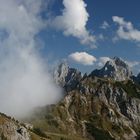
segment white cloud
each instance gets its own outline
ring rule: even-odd
[[[103,67],[106,63],[106,62],[111,60],[111,58],[107,57],[100,57],[98,60],[97,66],[98,64],[99,67]]]
[[[128,67],[133,68],[139,65],[140,65],[140,62],[136,61],[124,61],[130,66]]]
[[[48,72],[48,68],[41,58],[39,54],[36,49],[36,42],[35,37],[38,33],[44,26],[44,24],[40,16],[42,1],[40,0],[0,0],[0,31],[4,32],[8,35],[2,37],[4,38],[0,42],[0,111],[8,114],[9,115],[19,116],[23,116],[29,113],[32,108],[39,106],[43,106],[43,105],[55,103],[56,100],[60,97],[59,90],[54,84],[50,75]]]
[[[84,65],[93,65],[94,63],[95,61],[96,63],[96,58],[93,56],[85,52],[76,52],[74,53],[73,53],[69,55],[69,59],[77,63]]]
[[[109,23],[106,21],[104,21],[100,28],[105,30],[106,29],[110,27]]]
[[[91,47],[95,47],[95,45],[96,41],[95,36],[91,35],[89,31],[86,28],[87,23],[88,21],[89,15],[86,9],[86,3],[82,0],[63,0],[64,10],[63,8],[62,15],[55,17],[55,18],[51,24],[58,29],[63,31],[64,35],[69,36],[71,36],[70,35],[79,39],[81,43],[85,45],[89,45]]]
[[[105,36],[103,34],[99,34],[97,38],[97,40],[105,41],[103,40],[105,40]]]
[[[140,66],[140,61],[125,61],[131,69],[132,69],[133,73],[137,75],[138,72],[139,74]]]
[[[124,18],[116,16],[111,17],[113,18],[113,21],[119,25],[119,27],[117,31],[117,36],[115,38],[127,40],[133,41],[140,42],[140,30],[134,28],[133,24],[130,22],[125,21]]]

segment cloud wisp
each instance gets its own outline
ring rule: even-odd
[[[47,104],[51,104],[54,103],[61,97],[59,88],[55,86],[52,79],[50,74],[48,72],[48,68],[41,58],[36,48],[36,42],[35,37],[38,33],[44,26],[43,21],[40,16],[41,8],[42,1],[34,0],[27,1],[21,0],[20,1],[16,0],[0,0],[0,30],[1,34],[0,38],[0,112],[3,112],[13,116],[20,117],[27,115],[34,107],[43,106]]]
[[[109,23],[106,21],[104,21],[100,27],[100,28],[105,30],[110,27]]]
[[[78,38],[80,40],[81,44],[89,46],[92,48],[95,48],[96,46],[96,37],[90,34],[86,27],[89,17],[89,15],[86,9],[86,3],[82,0],[63,0],[64,10],[63,8],[62,15],[58,16],[54,18],[51,24],[52,25],[56,28],[63,31],[64,35],[68,36],[72,36]]]
[[[116,35],[115,40],[122,39],[136,42],[140,42],[140,30],[139,30],[135,28],[134,27],[132,23],[130,22],[125,21],[123,17],[113,16],[112,18],[114,22],[118,24],[119,26],[117,32],[117,37]]]
[[[106,62],[111,60],[111,58],[107,57],[101,57],[98,59],[97,66],[99,67],[103,67],[106,63]]]

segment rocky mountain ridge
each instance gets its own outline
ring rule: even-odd
[[[59,104],[55,105],[48,109],[45,115],[46,119],[39,118],[39,125],[41,121],[46,122],[47,126],[46,129],[50,129],[49,127],[54,125],[55,130],[58,132],[62,132],[71,135],[78,134],[85,138],[99,140],[105,137],[104,140],[108,140],[112,139],[119,140],[135,140],[139,139],[140,111],[140,85],[135,86],[132,81],[124,82],[125,83],[118,82],[114,82],[102,79],[95,77],[86,77],[80,81],[76,88],[69,92],[65,97]],[[46,111],[41,111],[40,113]]]
[[[100,78],[104,78],[111,79],[117,81],[123,81],[130,80],[140,82],[140,73],[136,76],[134,76],[128,64],[122,59],[118,57],[115,57],[106,62],[102,69],[96,69],[92,71],[89,75],[91,76],[95,76]],[[65,60],[64,62],[60,63],[56,69],[54,73],[54,78],[56,83],[63,87],[67,84],[68,85],[75,83],[75,85],[81,80],[83,76],[82,76],[81,72],[74,68],[70,68]],[[86,76],[87,76],[87,74],[83,75]]]
[[[96,140],[139,140],[140,138],[140,85],[139,83],[134,81],[131,70],[128,66],[122,59],[118,58],[114,58],[113,60],[107,62],[104,67],[100,70],[94,70],[91,74],[82,76],[77,75],[77,70],[74,70],[71,75],[69,72],[69,67],[67,67],[67,72],[65,76],[63,74],[66,72],[60,72],[61,78],[62,76],[64,80],[69,75],[69,79],[74,79],[76,84],[73,86],[69,85],[69,90],[67,90],[66,85],[68,85],[66,79],[64,84],[62,85],[66,91],[64,99],[57,104],[52,106],[45,107],[35,115],[39,117],[32,119],[35,126],[38,128],[43,121],[47,124],[42,128],[48,130],[52,130],[59,133],[63,133],[69,135],[78,135],[85,139]],[[65,71],[66,69],[60,69]],[[59,76],[56,78],[59,79]]]

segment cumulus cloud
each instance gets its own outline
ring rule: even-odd
[[[54,103],[60,98],[60,92],[59,88],[55,86],[52,79],[50,74],[48,72],[48,68],[37,51],[36,46],[36,42],[35,37],[42,28],[44,28],[44,23],[40,16],[42,1],[40,0],[0,0],[0,31],[2,35],[2,39],[0,39],[0,111],[8,114],[9,115],[20,117],[28,114],[34,107],[41,106]]]
[[[76,52],[74,53],[73,53],[69,55],[69,59],[77,63],[84,65],[93,65],[94,63],[95,61],[96,63],[96,58],[93,56],[85,52]]]
[[[106,21],[104,21],[100,28],[105,30],[106,29],[110,27],[109,23]]]
[[[119,26],[118,30],[117,31],[117,37],[116,35],[115,40],[121,39],[133,41],[138,42],[140,42],[140,30],[139,30],[135,28],[134,27],[132,23],[130,22],[125,21],[123,17],[113,16],[112,18],[114,22],[118,24]]]
[[[88,21],[89,15],[86,9],[86,3],[82,0],[63,0],[64,10],[63,8],[62,15],[55,17],[51,24],[52,25],[58,29],[63,31],[64,35],[68,36],[72,36],[78,38],[82,44],[87,45],[91,47],[95,47],[95,45],[96,41],[95,36],[91,35],[89,31],[87,30],[86,26]]]

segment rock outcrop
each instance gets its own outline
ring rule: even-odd
[[[54,73],[54,79],[56,83],[57,84],[63,87],[65,86],[66,82],[66,77],[68,73],[69,69],[69,67],[67,63],[68,62],[63,61],[65,62],[63,62],[60,64],[58,66],[55,70]]]
[[[31,140],[30,137],[30,136],[27,129],[23,126],[21,125],[17,122],[13,120],[9,117],[5,116],[7,115],[1,114],[0,115],[0,140]]]
[[[59,65],[58,66],[54,72],[54,79],[57,84],[65,88],[66,91],[70,91],[71,89],[75,88],[77,84],[78,84],[82,77],[81,72],[80,73],[77,69],[71,68],[70,68],[66,62],[64,62]]]

